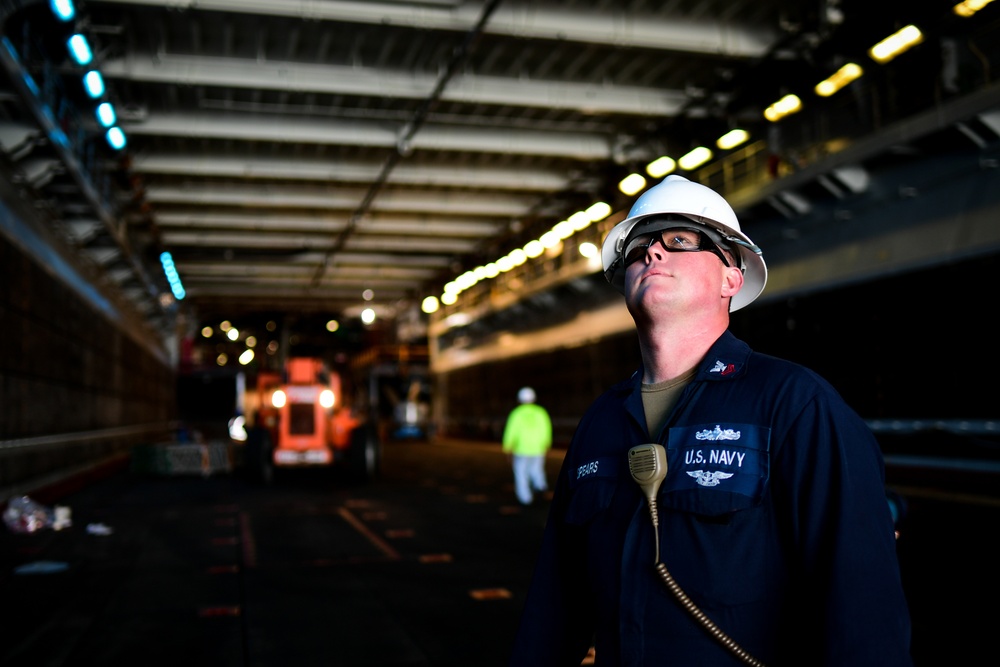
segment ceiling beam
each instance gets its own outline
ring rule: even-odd
[[[144,153],[135,157],[132,168],[139,173],[152,174],[298,180],[357,182],[367,182],[378,176],[381,165],[369,162],[327,161],[308,161],[258,157],[242,158],[196,154],[169,155]],[[480,187],[547,192],[568,187],[570,179],[561,171],[530,168],[456,167],[405,164],[396,167],[389,178],[389,183],[417,186]]]
[[[165,231],[203,228],[244,230],[248,233],[263,231],[334,232],[346,226],[346,217],[313,216],[276,214],[270,215],[253,212],[239,213],[213,213],[200,211],[184,212],[168,212],[157,213],[157,225]],[[490,236],[501,232],[503,225],[499,223],[457,218],[443,219],[438,215],[412,215],[408,216],[374,216],[364,219],[363,230],[372,233],[435,236],[440,235],[478,237]]]
[[[229,248],[306,249],[326,249],[333,246],[333,237],[328,234],[273,233],[178,232],[165,230],[161,233],[164,243],[174,246],[189,246]],[[394,252],[471,253],[480,245],[481,239],[464,240],[455,238],[402,236],[375,237],[360,236],[349,239],[346,249],[376,251],[382,254]]]
[[[780,36],[780,25],[750,24],[736,20],[729,21],[668,17],[621,7],[616,10],[569,12],[539,7],[529,2],[501,4],[483,29],[484,34],[597,44],[623,49],[643,48],[751,59],[763,56]],[[165,8],[179,11],[190,10],[288,17],[314,21],[332,20],[361,24],[403,26],[410,29],[466,32],[478,21],[481,3],[463,2],[441,7],[431,6],[423,2],[396,5],[384,2],[355,2],[328,0],[321,2],[276,2],[272,0],[99,0],[104,4],[115,4]]]
[[[317,210],[353,210],[363,193],[356,188],[310,188],[283,186],[221,185],[187,184],[172,186],[148,185],[146,191],[146,200],[153,204],[195,206],[227,205],[245,207],[280,208],[307,208]],[[423,213],[441,215],[469,215],[514,217],[522,215],[538,202],[535,196],[521,196],[511,193],[495,193],[475,196],[460,191],[443,193],[390,191],[380,196],[372,210],[402,213]]]
[[[130,55],[122,59],[107,59],[100,68],[107,78],[137,82],[189,86],[211,86],[252,90],[363,96],[423,100],[431,94],[437,83],[437,74],[389,72],[384,68],[312,64],[182,55],[159,54],[147,56]],[[675,116],[688,100],[684,91],[614,85],[456,74],[441,93],[440,101],[569,110],[584,110],[590,113],[619,113],[640,116]]]
[[[383,123],[326,119],[312,120],[296,117],[293,122],[283,123],[274,115],[233,117],[220,114],[155,113],[140,121],[123,121],[122,126],[126,133],[139,136],[160,136],[196,139],[227,139],[259,142],[268,141],[280,143],[375,147],[396,150],[398,134]],[[613,144],[607,137],[590,133],[493,129],[489,130],[454,127],[426,126],[412,141],[412,149],[459,151],[478,153],[516,154],[534,156],[557,156],[589,161],[601,161],[613,158]]]

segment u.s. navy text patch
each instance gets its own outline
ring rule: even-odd
[[[669,430],[667,451],[668,463],[668,477],[665,484],[669,492],[690,489],[715,489],[754,498],[758,497],[768,476],[769,464],[769,429],[754,425],[719,422],[694,426],[676,427]]]

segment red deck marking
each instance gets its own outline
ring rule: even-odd
[[[520,507],[511,505],[500,506],[499,513],[502,515],[513,515],[520,514],[522,511]]]
[[[255,542],[248,515],[244,512],[240,514],[242,551],[243,555],[243,566],[249,569],[256,566],[256,551]]]
[[[345,556],[347,557],[336,559],[315,559],[311,561],[303,561],[302,566],[321,567],[333,567],[346,565],[363,564],[399,560],[399,557],[389,557],[381,556],[377,557],[367,556]]]
[[[400,538],[409,538],[414,536],[414,531],[411,529],[390,529],[385,532],[386,537],[391,539]]]
[[[470,494],[465,497],[466,502],[471,503],[486,503],[488,500],[488,496],[484,494]]]
[[[376,511],[374,512],[367,512],[362,515],[363,519],[368,520],[386,520],[387,516],[386,512],[382,511]]]
[[[337,510],[341,517],[349,523],[376,547],[394,561],[400,559],[400,554],[387,543],[373,533],[345,507],[342,507]]]
[[[370,501],[363,499],[349,499],[345,501],[345,506],[350,508],[357,509],[361,509],[370,507],[371,505]]]
[[[435,563],[452,562],[453,559],[451,554],[443,553],[441,554],[427,554],[419,556],[418,561],[421,563]]]
[[[500,588],[493,589],[483,589],[473,590],[469,593],[472,598],[480,601],[484,600],[507,599],[512,597],[511,592],[506,589]]]
[[[210,566],[207,571],[211,574],[224,574],[235,573],[239,572],[239,565],[217,565],[215,566]]]
[[[241,616],[241,608],[238,606],[227,606],[207,607],[203,608],[198,611],[198,616],[204,618],[226,616]]]

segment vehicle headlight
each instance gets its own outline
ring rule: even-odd
[[[287,401],[287,397],[284,391],[280,390],[274,391],[271,397],[271,401],[272,405],[276,408],[281,408],[285,405]]]
[[[335,400],[335,396],[333,390],[325,389],[320,393],[319,398],[319,402],[322,407],[327,409],[333,407]]]

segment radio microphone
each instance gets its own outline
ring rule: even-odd
[[[653,443],[634,446],[628,452],[629,471],[632,477],[642,490],[646,497],[654,528],[656,543],[656,563],[659,563],[658,515],[656,497],[659,487],[667,473],[667,467],[666,452],[662,445]]]
[[[665,450],[660,444],[643,444],[631,448],[628,453],[630,474],[645,494],[649,503],[654,505],[658,489],[667,472],[667,464]]]

